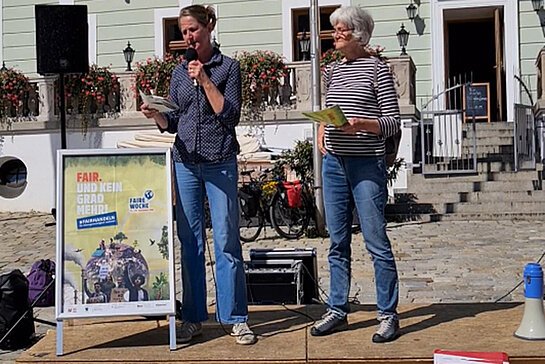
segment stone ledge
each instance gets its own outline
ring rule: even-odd
[[[139,112],[132,112],[120,117],[114,118],[101,118],[95,121],[89,122],[88,127],[89,130],[98,128],[105,129],[125,129],[155,127],[153,120],[147,119]],[[0,124],[0,135],[21,134],[28,134],[36,132],[51,131],[60,129],[60,121],[58,119],[47,121],[25,121]],[[66,127],[68,131],[80,130],[82,127],[80,117],[74,118],[67,117]]]

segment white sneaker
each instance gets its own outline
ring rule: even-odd
[[[375,343],[382,343],[392,341],[396,339],[399,335],[399,321],[397,317],[393,315],[380,315],[378,318],[379,322],[380,322],[378,327],[371,340]]]
[[[255,334],[251,330],[248,326],[246,322],[238,323],[234,325],[233,324],[231,336],[235,336],[237,344],[246,345],[251,345],[257,342],[257,338]]]
[[[202,334],[202,323],[193,323],[186,321],[182,321],[181,327],[176,329],[176,342],[180,344],[187,343],[192,340],[193,337],[197,336]]]

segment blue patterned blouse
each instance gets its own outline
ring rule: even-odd
[[[215,48],[212,58],[204,65],[204,69],[209,77],[224,97],[224,108],[219,114],[215,114],[202,87],[193,85],[193,81],[189,76],[185,60],[173,70],[170,91],[170,99],[179,106],[179,110],[165,113],[168,125],[165,130],[171,133],[177,133],[173,148],[173,161],[188,163],[216,162],[228,159],[239,152],[239,147],[236,137],[235,127],[238,123],[240,118],[241,98],[241,75],[239,62],[222,54]]]

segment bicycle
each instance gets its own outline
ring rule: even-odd
[[[266,213],[264,213],[262,197],[262,181],[266,178],[266,174],[262,174],[260,177],[260,181],[252,177],[253,170],[239,172],[243,180],[238,192],[239,214],[239,225],[240,239],[244,242],[250,242],[255,241],[260,234],[265,224]],[[249,182],[244,181],[245,176],[250,178]]]
[[[295,182],[281,182],[275,181],[264,184],[271,170],[266,169],[258,178],[252,176],[253,170],[241,172],[243,179],[239,192],[240,239],[245,242],[255,241],[265,226],[265,222],[269,222],[276,232],[282,237],[288,239],[296,239],[303,235],[308,227],[313,210],[312,200],[305,185]],[[270,198],[269,193],[263,194],[266,187],[274,189]],[[249,177],[249,182],[244,182],[244,177]]]

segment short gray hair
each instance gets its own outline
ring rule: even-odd
[[[368,45],[374,29],[374,20],[368,12],[360,7],[354,6],[343,6],[336,9],[330,16],[330,22],[333,27],[340,22],[345,24],[349,28],[353,29],[353,35],[363,47],[364,46]]]

